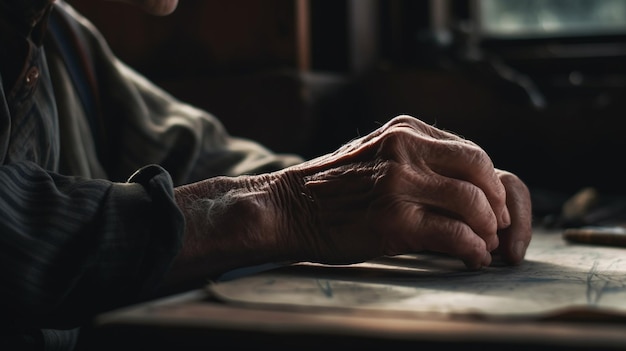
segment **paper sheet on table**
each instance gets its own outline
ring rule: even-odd
[[[419,314],[449,318],[453,317],[506,318],[544,318],[557,315],[565,315],[574,311],[626,320],[626,249],[620,248],[567,244],[558,233],[535,233],[528,250],[525,262],[518,266],[496,266],[477,271],[467,271],[460,261],[441,255],[406,255],[384,258],[366,263],[342,266],[329,266],[314,264],[300,264],[237,279],[208,285],[207,289],[215,297],[225,302],[271,307],[356,309],[366,311],[374,310],[389,312]]]

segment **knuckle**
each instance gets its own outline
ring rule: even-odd
[[[383,154],[386,155],[396,154],[406,149],[407,142],[411,136],[406,129],[402,128],[397,128],[389,130],[381,136],[380,141],[380,149]]]
[[[387,129],[404,128],[430,136],[435,137],[436,133],[435,132],[436,128],[432,126],[417,118],[407,115],[398,115],[390,120],[386,125]]]
[[[476,164],[485,166],[489,166],[491,169],[493,165],[490,157],[485,150],[474,143],[459,143],[463,146],[462,150],[467,154],[468,158]]]
[[[394,117],[389,121],[388,126],[392,126],[400,124],[404,124],[413,125],[417,119],[414,118],[408,115],[399,115]]]

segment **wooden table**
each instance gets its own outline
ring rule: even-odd
[[[403,306],[388,308],[361,308],[357,301],[356,306],[323,305],[317,302],[305,303],[308,292],[300,297],[299,303],[273,303],[248,301],[233,294],[232,299],[216,297],[209,289],[200,289],[103,314],[95,320],[94,331],[102,350],[141,349],[196,350],[219,346],[229,349],[314,350],[345,347],[350,350],[388,349],[392,347],[410,347],[415,349],[451,347],[459,349],[503,350],[615,350],[626,349],[626,314],[621,302],[610,302],[608,306],[581,306],[573,305],[565,311],[542,314],[540,318],[506,318],[477,314],[429,314],[422,311],[401,310]],[[626,293],[626,284],[622,285],[622,276],[626,282],[626,266],[603,268],[601,260],[610,259],[621,262],[620,255],[626,260],[626,249],[585,246],[573,246],[565,241],[554,243],[559,233],[537,230],[527,254],[529,265],[545,256],[547,242],[562,246],[563,252],[583,252],[595,257],[594,267],[600,267],[598,274],[605,273],[618,280],[604,285],[606,295]],[[304,271],[307,279],[331,279],[335,282],[349,280],[351,272],[329,277],[327,266],[318,274],[308,266],[307,270],[286,268],[276,269],[278,273],[301,277]],[[245,287],[245,279],[272,276],[273,270],[223,283],[228,284],[238,283]],[[570,278],[576,274],[568,271]],[[611,304],[616,304],[614,311]]]

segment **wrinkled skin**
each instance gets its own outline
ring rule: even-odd
[[[246,265],[282,261],[309,261],[333,264],[355,263],[380,256],[419,252],[427,250],[448,254],[463,261],[469,269],[477,269],[492,264],[492,252],[498,252],[503,262],[514,265],[522,261],[531,238],[531,203],[528,189],[518,177],[511,173],[495,168],[487,153],[474,143],[408,116],[399,116],[364,137],[353,140],[334,152],[277,172],[255,176],[218,177],[176,188],[176,198],[186,217],[187,223],[186,243],[172,271],[172,277],[182,271],[190,275],[206,276]],[[198,200],[221,198],[229,200],[216,212],[199,211]],[[207,213],[214,213],[211,220],[207,222]]]

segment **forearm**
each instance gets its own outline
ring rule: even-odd
[[[282,261],[288,259],[284,243],[279,242],[279,228],[283,220],[273,195],[278,179],[273,173],[260,176],[217,177],[175,188],[176,202],[184,214],[186,223],[184,246],[165,281],[166,286],[202,280],[217,276],[232,269],[264,263]]]

